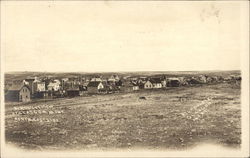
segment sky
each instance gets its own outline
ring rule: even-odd
[[[124,71],[185,71],[208,70],[239,70],[241,65],[240,56],[242,52],[242,34],[246,33],[242,28],[242,9],[246,2],[237,2],[233,1],[225,2],[216,2],[210,1],[206,2],[190,1],[183,2],[167,1],[94,1],[96,2],[84,1],[67,2],[59,1],[41,2],[29,1],[25,2],[11,1],[10,2],[4,1],[1,5],[1,51],[4,61],[3,67],[5,71],[63,71],[67,72]]]

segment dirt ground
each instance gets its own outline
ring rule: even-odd
[[[83,150],[96,149],[100,150],[113,149],[129,149],[133,148],[160,149],[185,149],[193,147],[203,142],[211,142],[234,148],[239,148],[241,143],[241,120],[240,87],[233,84],[224,83],[215,85],[206,85],[191,87],[183,87],[169,88],[165,90],[146,90],[133,93],[121,93],[105,95],[98,95],[86,97],[64,98],[45,102],[45,101],[25,103],[6,103],[6,127],[5,132],[7,144],[12,144],[25,149],[34,149],[38,150],[51,149],[55,150],[76,149]],[[145,97],[145,99],[138,99],[141,97]]]

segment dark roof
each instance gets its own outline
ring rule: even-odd
[[[150,81],[152,83],[161,83],[161,79],[159,78],[151,78]]]
[[[21,87],[25,87],[23,86],[27,87],[29,90],[29,87],[25,85],[21,84],[14,84],[7,90],[12,91],[19,91],[23,88]]]
[[[89,87],[98,87],[98,85],[102,82],[98,81],[91,81],[93,82],[88,82],[90,83],[86,86]]]

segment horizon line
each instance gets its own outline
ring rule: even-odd
[[[21,73],[26,72],[43,73],[115,73],[113,72],[120,73],[125,73],[142,72],[204,72],[202,71],[209,72],[214,72],[218,71],[216,72],[223,71],[242,71],[239,69],[234,69],[230,70],[150,70],[146,71],[148,70],[134,71],[7,71],[3,73]]]

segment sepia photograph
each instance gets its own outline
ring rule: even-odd
[[[7,1],[1,1],[1,157],[105,157],[249,157],[249,18],[249,1],[89,1]]]

